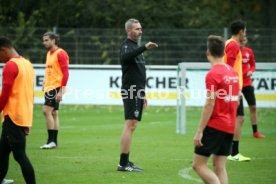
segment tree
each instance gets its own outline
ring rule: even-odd
[[[274,0],[246,0],[242,1],[238,0],[225,1],[215,0],[189,0],[185,1],[173,0],[167,1],[153,0],[151,1],[145,0],[69,0],[65,1],[59,0],[0,0],[0,26],[14,27],[18,26],[18,16],[16,12],[20,12],[24,13],[25,22],[34,17],[36,18],[35,27],[52,27],[54,26],[72,28],[121,28],[125,21],[130,17],[134,17],[142,21],[147,28],[211,28],[216,28],[225,26],[234,19],[241,18],[248,22],[251,27],[269,27],[275,22],[271,17],[275,16],[275,12],[272,7],[276,8]]]

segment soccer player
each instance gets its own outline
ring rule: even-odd
[[[194,153],[193,168],[206,184],[227,184],[228,180],[226,168],[225,164],[226,164],[227,157],[231,152],[231,147],[233,136],[235,129],[236,112],[239,99],[239,91],[238,78],[237,74],[232,67],[223,62],[224,48],[225,44],[223,38],[219,36],[214,36],[212,35],[208,37],[207,44],[207,58],[212,66],[205,79],[206,84],[207,96],[205,104],[202,110],[201,118],[199,122],[198,128],[194,137],[194,142],[195,148]],[[213,155],[213,171],[207,167],[208,158]]]
[[[255,60],[253,50],[246,46],[247,41],[247,37],[244,37],[244,38],[240,46],[241,51],[242,55],[242,61],[243,81],[243,85],[242,92],[248,104],[250,112],[250,118],[252,126],[253,133],[253,137],[258,138],[265,138],[265,136],[259,132],[258,131],[257,123],[256,106],[256,100],[254,92],[254,88],[252,85],[252,81],[251,77],[256,68],[255,65]],[[239,114],[244,115],[243,100],[241,99],[240,103],[241,103],[238,108]]]
[[[230,28],[232,37],[228,40],[226,42],[225,49],[224,62],[233,67],[236,72],[238,73],[239,79],[239,85],[240,93],[242,90],[243,83],[242,70],[242,57],[240,49],[240,44],[243,40],[246,34],[246,27],[245,23],[241,20],[236,20],[231,23]],[[237,112],[236,125],[235,132],[233,140],[232,148],[232,152],[230,156],[228,158],[229,160],[238,161],[249,161],[252,160],[248,157],[246,157],[239,153],[239,143],[241,135],[241,130],[243,122],[243,114],[240,114],[240,113],[237,108]]]
[[[117,168],[118,171],[142,171],[142,169],[136,166],[131,162],[129,160],[129,156],[131,144],[132,137],[133,133],[137,126],[137,122],[141,120],[143,108],[147,107],[147,100],[145,95],[146,73],[145,62],[143,52],[149,49],[158,47],[157,43],[149,42],[139,47],[137,43],[140,38],[141,40],[142,33],[142,29],[141,25],[139,21],[135,19],[128,19],[125,24],[125,28],[127,35],[127,39],[122,43],[120,51],[120,59],[122,70],[122,81],[121,94],[123,99],[125,120],[125,125],[122,133],[120,146],[121,148],[120,160],[119,164]]]
[[[0,112],[2,112],[2,132],[0,140],[0,182],[2,183],[9,182],[4,180],[4,178],[8,171],[10,153],[12,152],[15,160],[19,163],[24,179],[27,184],[36,184],[34,170],[32,165],[26,154],[26,135],[28,135],[30,127],[32,126],[33,114],[34,86],[34,70],[32,64],[26,59],[19,55],[8,38],[0,36],[0,61],[5,62],[2,74],[2,90],[0,98]]]
[[[39,147],[42,149],[49,149],[56,148],[58,144],[57,140],[59,127],[60,127],[58,113],[59,108],[59,104],[62,100],[62,97],[65,92],[65,87],[66,87],[69,75],[68,64],[69,66],[69,57],[66,51],[58,47],[59,37],[57,34],[50,32],[46,32],[43,36],[43,43],[45,47],[48,51],[46,61],[45,77],[44,81],[43,90],[45,94],[45,102],[43,106],[43,111],[46,121],[47,126],[48,138],[47,143]]]

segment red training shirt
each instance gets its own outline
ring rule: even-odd
[[[247,86],[251,86],[252,85],[252,81],[251,76],[247,76],[247,74],[249,71],[254,72],[256,68],[255,63],[254,53],[253,53],[252,49],[248,48],[249,47],[245,47],[241,50],[242,54],[242,63],[243,79],[243,87]]]
[[[2,72],[2,89],[0,99],[0,111],[1,113],[3,109],[7,103],[9,98],[11,94],[11,93],[15,78],[17,77],[19,70],[18,72],[18,68],[16,64],[17,63],[11,62],[13,61],[8,61],[5,65]],[[15,58],[19,58],[22,56],[19,56]]]
[[[220,131],[226,132],[227,133],[234,134],[236,117],[236,113],[239,97],[239,79],[237,74],[232,67],[226,64],[215,64],[206,75],[206,87],[207,91],[215,92],[216,95],[215,104],[212,114],[207,124],[207,126],[211,127]]]

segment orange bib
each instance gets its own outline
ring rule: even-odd
[[[16,125],[26,127],[31,127],[32,125],[33,114],[34,92],[34,70],[32,65],[29,61],[22,57],[18,58],[13,58],[9,61],[15,62],[18,68],[18,74],[14,81],[14,83],[12,89],[11,94],[6,105],[3,110],[2,115],[2,121],[4,121],[4,118],[7,114],[10,118]]]

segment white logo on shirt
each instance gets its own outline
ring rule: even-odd
[[[225,75],[223,79],[224,79],[224,83],[227,84],[231,83],[229,82],[232,81],[233,83],[237,83],[238,81],[238,76],[229,76]]]
[[[250,55],[247,51],[245,54],[245,58],[242,59],[242,63],[248,63],[250,59]]]
[[[224,76],[224,82],[225,84],[229,84],[230,83],[230,79],[229,76]]]

